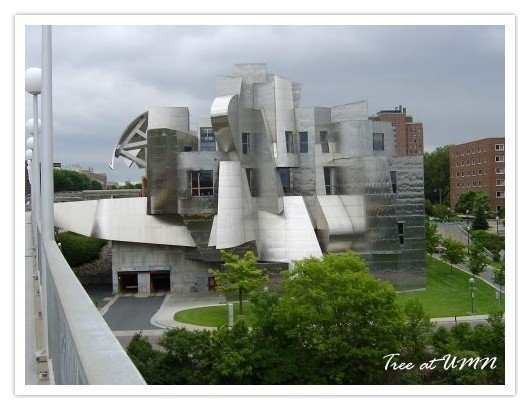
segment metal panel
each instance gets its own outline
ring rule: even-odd
[[[110,240],[180,246],[187,246],[194,247],[195,244],[186,226],[183,226],[181,219],[176,216],[155,216],[146,214],[146,197],[134,198],[106,199],[94,201],[59,203],[55,204],[55,226],[63,229],[89,236]],[[87,235],[86,227],[91,224],[93,230]]]

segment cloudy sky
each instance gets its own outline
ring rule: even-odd
[[[504,27],[496,26],[54,26],[53,33],[54,160],[67,165],[80,164],[106,173],[111,181],[139,180],[142,173],[134,166],[128,169],[119,159],[113,172],[106,165],[120,134],[133,118],[153,106],[189,106],[192,128],[199,118],[207,116],[215,94],[214,79],[217,74],[231,74],[233,64],[241,62],[265,62],[271,72],[303,84],[301,106],[331,106],[364,99],[368,99],[370,114],[402,104],[416,121],[423,122],[426,149],[431,150],[437,146],[504,134]],[[26,68],[40,65],[40,27],[28,26],[26,30]],[[26,118],[31,117],[31,99],[26,98]]]

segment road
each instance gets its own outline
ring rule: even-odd
[[[142,297],[135,294],[130,296],[121,296],[114,302],[103,316],[112,331],[128,331],[150,329],[160,329],[150,324],[150,318],[158,311],[164,299],[164,296],[152,296]]]

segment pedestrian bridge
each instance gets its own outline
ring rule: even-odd
[[[41,240],[40,229],[33,226],[30,213],[26,213],[25,220],[26,289],[25,293],[26,365],[26,385],[37,384],[91,384],[104,385],[145,384],[145,381],[115,337],[64,258],[55,240]]]

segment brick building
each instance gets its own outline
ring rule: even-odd
[[[424,146],[423,141],[423,124],[419,122],[414,122],[413,117],[409,115],[407,115],[406,108],[400,105],[393,110],[383,110],[377,113],[377,115],[371,118],[372,120],[390,122],[392,125],[392,130],[394,143],[398,156],[423,155],[423,150]]]
[[[451,208],[454,209],[460,195],[465,192],[472,191],[485,191],[489,195],[491,211],[495,214],[500,208],[505,206],[505,141],[504,137],[482,139],[450,147],[450,196]]]

